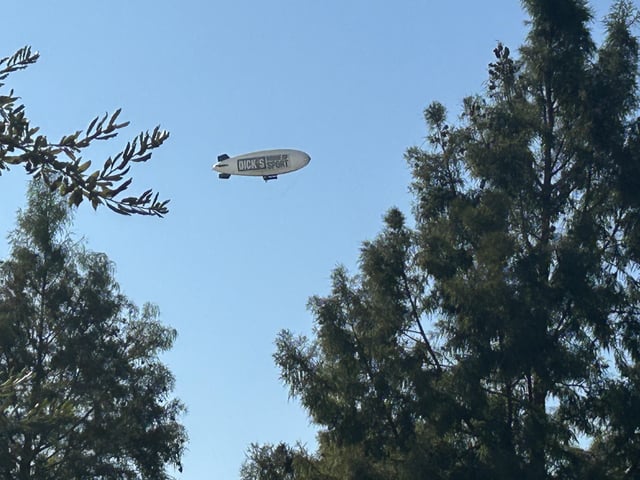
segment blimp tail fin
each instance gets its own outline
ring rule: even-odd
[[[219,162],[227,160],[230,158],[227,154],[222,154],[217,157],[218,161]]]

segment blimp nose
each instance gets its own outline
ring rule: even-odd
[[[213,165],[212,169],[219,172],[223,172],[226,167],[228,167],[228,164],[224,162],[218,162]]]
[[[307,165],[310,161],[310,155],[309,155],[305,153],[304,156],[304,165]]]

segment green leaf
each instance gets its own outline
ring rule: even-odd
[[[70,194],[69,199],[69,204],[75,206],[79,206],[83,199],[83,193],[81,189],[77,188]]]
[[[86,161],[86,162],[78,166],[78,173],[82,173],[86,171],[90,166],[91,165],[91,161]]]

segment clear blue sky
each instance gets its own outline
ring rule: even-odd
[[[356,270],[360,243],[379,232],[382,214],[393,205],[410,214],[409,173],[402,155],[407,147],[424,142],[423,109],[433,100],[443,101],[455,118],[463,97],[481,91],[496,42],[502,41],[515,51],[524,38],[526,17],[518,1],[340,0],[217,0],[112,0],[108,2],[38,0],[3,4],[0,55],[6,56],[27,43],[42,54],[39,63],[10,77],[7,84],[21,96],[32,122],[52,139],[85,127],[95,115],[123,107],[122,118],[132,122],[122,137],[93,147],[90,157],[100,162],[140,131],[159,124],[172,135],[149,163],[135,167],[132,193],[152,187],[171,200],[169,215],[163,219],[118,216],[105,209],[80,208],[73,229],[95,251],[104,251],[116,264],[121,289],[138,304],[149,301],[160,305],[162,322],[179,330],[175,348],[164,358],[177,379],[176,394],[190,410],[183,420],[191,436],[180,479],[235,479],[250,442],[300,441],[313,450],[315,428],[279,380],[272,358],[276,333],[283,328],[310,334],[313,320],[305,305],[309,296],[328,293],[330,272],[339,263]],[[302,148],[313,157],[308,167],[267,184],[257,177],[219,180],[210,167],[219,153],[238,154],[258,149]],[[27,176],[17,169],[0,177],[0,233],[13,229],[16,210],[23,205]],[[611,3],[603,0],[593,3],[598,20]],[[0,243],[1,257],[7,254],[6,241]]]

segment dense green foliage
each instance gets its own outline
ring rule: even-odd
[[[594,44],[589,28],[591,14],[586,2],[578,0],[524,0],[530,19],[530,32],[517,57],[502,43],[495,48],[485,93],[464,99],[460,122],[450,125],[444,106],[436,102],[425,110],[430,149],[410,148],[406,156],[413,173],[415,227],[408,227],[402,213],[393,208],[386,216],[383,233],[362,247],[359,274],[351,276],[342,267],[334,271],[331,294],[309,301],[315,320],[314,338],[299,337],[286,330],[277,337],[275,358],[283,379],[320,428],[318,454],[295,453],[315,466],[284,477],[245,475],[244,479],[281,478],[312,479],[449,479],[640,478],[640,248],[640,120],[638,114],[638,40],[631,31],[639,13],[629,0],[615,3],[605,21],[606,37],[599,47]],[[269,447],[250,450],[244,469],[265,458]]]
[[[0,264],[0,379],[13,379],[0,388],[0,477],[25,480],[64,479],[167,479],[167,466],[179,466],[186,439],[185,431],[178,418],[184,409],[181,403],[171,397],[174,379],[157,355],[171,348],[176,332],[158,322],[158,309],[150,304],[139,309],[121,293],[113,275],[114,266],[104,254],[89,252],[66,234],[71,212],[59,196],[50,192],[40,181],[30,188],[28,208],[19,214],[17,228],[11,236],[12,249],[9,258]]]
[[[81,153],[96,141],[112,139],[121,129],[127,126],[128,122],[118,122],[120,109],[110,116],[97,117],[91,121],[85,132],[79,131],[63,136],[57,143],[51,142],[43,135],[38,135],[39,128],[31,126],[26,114],[24,105],[16,105],[17,99],[12,90],[6,95],[0,95],[0,175],[14,165],[23,166],[27,173],[45,181],[52,191],[56,190],[68,198],[69,204],[78,206],[86,197],[94,209],[103,204],[117,213],[126,215],[135,214],[161,216],[168,212],[168,200],[162,202],[149,189],[137,197],[119,197],[130,186],[132,179],[126,178],[132,163],[145,162],[151,158],[151,151],[161,145],[168,138],[169,133],[157,127],[151,132],[144,132],[127,144],[124,150],[107,159],[102,167],[90,172],[92,161],[83,159]],[[0,88],[5,86],[5,81],[9,74],[27,67],[37,61],[39,55],[26,46],[11,56],[0,59]]]
[[[251,444],[248,455],[253,461],[244,463],[240,472],[240,478],[244,480],[294,480],[300,476],[301,472],[315,472],[315,465],[311,458],[304,448],[300,446],[292,447],[282,443],[276,446]]]

